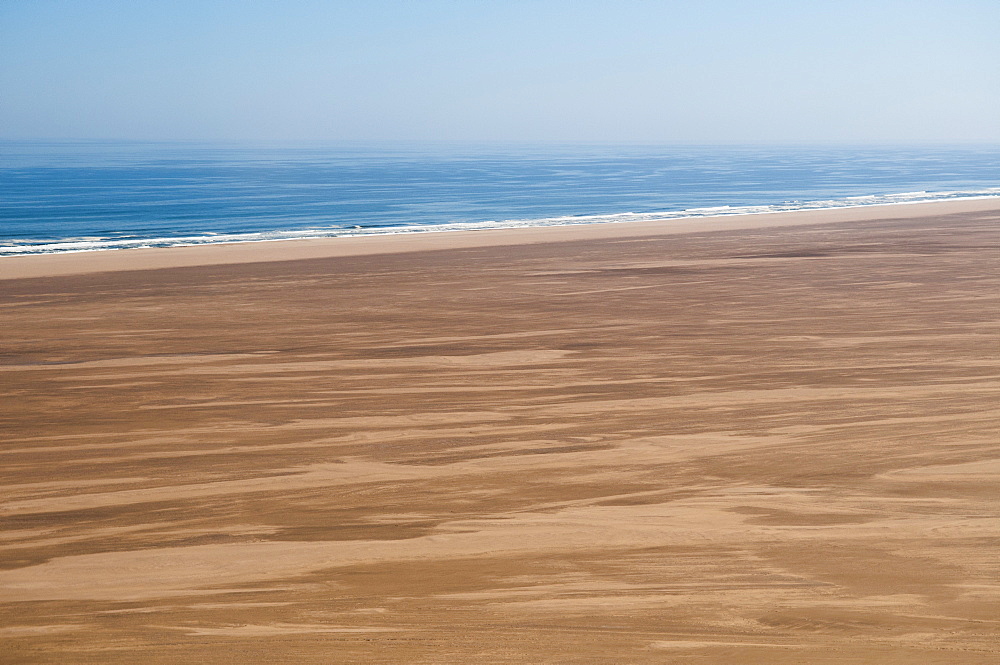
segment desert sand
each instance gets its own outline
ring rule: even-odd
[[[0,260],[2,486],[0,497],[0,663],[418,663],[992,664],[1000,659],[1000,356],[1000,201],[990,200],[660,223],[96,253]]]

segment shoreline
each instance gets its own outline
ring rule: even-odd
[[[881,220],[893,220],[994,210],[1000,210],[1000,197],[979,197],[970,199],[894,203],[818,209],[724,215],[635,222],[599,222],[550,226],[355,236],[223,243],[155,248],[87,251],[0,257],[0,280],[63,276],[95,273],[300,260],[577,241],[746,230]]]

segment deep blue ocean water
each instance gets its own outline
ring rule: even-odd
[[[247,144],[0,141],[0,255],[330,236],[659,219],[1000,195],[1000,147],[729,147],[573,145],[288,144]]]

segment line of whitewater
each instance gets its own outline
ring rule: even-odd
[[[224,234],[214,233],[173,237],[129,238],[96,237],[17,241],[13,244],[0,245],[0,257],[61,253],[103,251],[137,248],[174,247],[232,243],[258,242],[418,233],[489,230],[519,228],[692,219],[707,217],[729,216],[920,203],[936,201],[1000,198],[1000,187],[977,190],[937,192],[922,191],[883,195],[866,195],[814,201],[789,201],[773,204],[701,207],[672,211],[566,216],[529,219],[514,219],[498,221],[450,222],[435,224],[366,227],[362,224]]]

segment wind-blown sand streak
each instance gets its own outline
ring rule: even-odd
[[[14,663],[536,663],[994,663],[1000,635],[998,394],[1000,390],[1000,202],[969,201],[723,220],[684,227],[611,225],[384,240],[386,244],[291,243],[16,259],[1,282],[3,482],[0,498],[0,661]],[[154,269],[127,271],[145,255]]]

